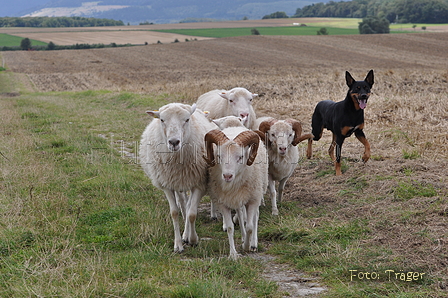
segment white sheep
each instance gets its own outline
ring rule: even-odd
[[[198,237],[195,228],[195,222],[197,215],[197,210],[200,200],[207,192],[207,176],[208,166],[202,157],[204,153],[204,136],[210,130],[217,127],[208,120],[202,111],[196,109],[195,105],[191,106],[179,103],[172,103],[161,107],[159,111],[146,111],[154,118],[144,131],[142,135],[139,154],[142,167],[151,180],[153,185],[163,190],[168,200],[174,228],[174,251],[183,252],[183,247],[179,224],[179,210],[176,201],[180,203],[182,209],[186,208],[184,198],[187,191],[191,192],[186,212],[182,212],[185,218],[185,228],[182,240],[194,246],[198,243]]]
[[[293,173],[299,160],[299,152],[297,144],[306,139],[312,138],[311,134],[301,135],[302,129],[301,124],[297,121],[292,119],[282,120],[278,120],[271,117],[260,117],[256,122],[259,126],[259,131],[265,134],[265,141],[267,149],[269,161],[269,168],[268,172],[269,184],[268,188],[270,195],[273,215],[278,215],[277,201],[281,202],[285,184],[288,179]],[[278,193],[276,192],[275,185],[276,180],[279,182],[278,189]]]
[[[243,123],[242,122],[242,118],[231,115],[232,116],[227,116],[220,118],[211,120],[214,123],[222,130],[229,127],[244,127]]]
[[[212,122],[216,124],[219,128],[221,130],[222,130],[229,127],[245,127],[242,123],[242,119],[239,117],[233,116],[227,116],[220,118],[216,119],[212,119]],[[212,219],[217,219],[217,215],[216,211],[218,211],[214,205],[212,200],[211,205],[211,215]],[[235,224],[239,219],[238,218],[238,213],[240,212],[237,212],[235,218],[234,216],[234,220]],[[224,226],[223,227],[224,230],[226,230],[225,223],[226,222],[223,222]],[[244,209],[243,216],[244,214],[243,221],[245,218],[245,211]]]
[[[254,97],[259,95],[250,92],[246,89],[241,87],[237,87],[230,90],[212,90],[200,96],[197,101],[197,106],[204,111],[209,111],[209,118],[214,119],[232,115],[242,118],[242,122],[244,126],[250,129],[256,129],[254,126],[256,118],[255,112],[252,106],[252,101]]]
[[[210,166],[209,195],[218,208],[223,216],[224,226],[227,230],[230,248],[230,258],[234,259],[238,257],[235,247],[234,238],[234,225],[231,216],[231,209],[237,210],[239,219],[247,218],[246,223],[240,219],[240,227],[243,239],[243,250],[248,251],[256,251],[258,244],[258,238],[257,234],[258,226],[259,208],[262,197],[266,190],[268,182],[268,169],[266,149],[258,134],[243,127],[229,127],[222,130],[212,130],[206,134],[205,139],[207,155],[204,157]]]

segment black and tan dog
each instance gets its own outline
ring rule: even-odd
[[[371,69],[363,81],[355,81],[348,71],[346,73],[346,82],[349,88],[345,100],[338,102],[327,100],[319,102],[316,107],[312,117],[312,128],[313,140],[317,141],[321,138],[324,128],[333,132],[333,140],[328,152],[330,156],[335,162],[336,175],[341,175],[341,151],[342,145],[345,139],[354,133],[358,140],[364,145],[365,149],[362,159],[366,163],[370,157],[370,145],[365,136],[363,131],[364,125],[364,111],[374,83],[374,74]],[[336,158],[333,152],[336,147]],[[306,153],[310,157],[311,151]]]

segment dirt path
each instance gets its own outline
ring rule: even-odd
[[[283,292],[283,297],[288,297],[290,298],[307,296],[312,297],[317,297],[327,289],[320,284],[316,278],[307,276],[305,274],[286,265],[276,262],[274,257],[270,255],[262,253],[256,253],[249,256],[261,262],[265,265],[265,269],[262,275],[268,280],[277,283],[281,292]]]

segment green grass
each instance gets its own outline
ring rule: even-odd
[[[2,123],[0,134],[0,165],[2,175],[0,179],[0,297],[279,297],[283,295],[275,283],[267,280],[261,274],[266,264],[246,256],[236,261],[229,260],[227,234],[222,231],[222,223],[211,221],[206,210],[199,212],[197,227],[199,236],[204,238],[197,247],[187,247],[183,254],[173,254],[173,231],[168,204],[161,191],[154,188],[134,160],[121,157],[115,148],[117,141],[138,142],[141,133],[150,119],[143,111],[157,108],[167,103],[164,99],[147,95],[102,91],[23,93],[15,98],[0,98],[0,112]],[[272,217],[269,204],[260,209],[259,250],[274,256],[281,262],[309,275],[320,277],[320,283],[329,288],[323,297],[429,297],[431,278],[420,282],[350,282],[349,270],[425,270],[425,268],[406,268],[409,261],[397,259],[385,246],[365,246],[366,241],[370,239],[373,227],[383,220],[390,226],[394,218],[370,218],[364,215],[341,216],[347,207],[346,200],[356,201],[359,207],[381,200],[363,192],[373,182],[364,177],[353,176],[340,183],[343,190],[334,196],[342,201],[329,207],[322,204],[305,207],[296,201],[285,201],[280,204],[281,216]],[[417,196],[435,196],[436,190],[429,185],[403,181],[393,194],[398,202]],[[316,184],[333,180],[332,174],[316,178]],[[408,220],[413,213],[402,213],[398,220]],[[241,242],[238,229],[235,234],[238,251]],[[4,85],[0,86],[0,93],[15,88]],[[441,199],[432,209],[439,209],[445,203]],[[393,179],[378,176],[378,180]]]
[[[244,36],[251,35],[251,28],[212,28],[208,29],[183,29],[161,30],[154,30],[154,31],[188,35],[194,36],[207,37],[213,37],[217,38],[239,36]],[[294,26],[289,27],[257,27],[256,29],[259,31],[261,35],[317,35],[317,31],[322,27],[307,26],[305,27]],[[335,28],[327,28],[329,35],[359,34],[358,29],[342,28]]]
[[[7,34],[3,33],[0,33],[0,47],[7,46],[7,47],[20,46],[21,40],[22,42],[23,37],[20,37]],[[31,43],[33,46],[36,45],[47,45],[47,43],[40,41],[31,39]]]

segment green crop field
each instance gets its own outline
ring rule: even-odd
[[[251,30],[254,28],[212,28],[208,29],[182,29],[160,30],[155,31],[161,32],[165,32],[195,36],[206,37],[212,37],[219,38],[223,37],[244,36],[252,34]],[[318,30],[319,30],[323,27],[307,26],[302,27],[300,26],[292,26],[290,27],[262,27],[256,28],[261,35],[316,35]],[[359,34],[358,29],[344,28],[334,28],[327,28],[329,35]]]
[[[20,46],[20,44],[23,38],[21,37],[11,35],[2,33],[0,33],[0,47],[6,46],[9,47]],[[47,45],[47,43],[40,41],[35,40],[31,40],[31,44],[34,45]]]

